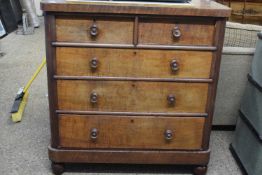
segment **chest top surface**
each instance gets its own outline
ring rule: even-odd
[[[218,17],[228,17],[231,12],[230,8],[220,4],[213,1],[205,0],[193,0],[189,3],[172,3],[158,3],[142,2],[136,3],[133,1],[128,2],[124,2],[106,1],[108,0],[100,1],[89,1],[79,0],[81,1],[73,0],[41,0],[41,6],[42,10],[46,12],[69,12],[86,13],[84,12],[91,13],[101,13],[124,14],[130,14],[153,15],[164,15],[187,16],[195,16]]]

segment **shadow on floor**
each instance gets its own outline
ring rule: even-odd
[[[66,164],[65,167],[65,171],[68,172],[84,172],[91,173],[89,172],[96,173],[119,173],[123,174],[132,173],[138,174],[137,173],[149,174],[147,173],[154,174],[191,174],[192,172],[193,166],[189,166],[166,165],[136,165],[116,164]]]

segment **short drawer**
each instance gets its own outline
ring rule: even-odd
[[[133,23],[132,19],[127,18],[109,17],[108,18],[102,17],[56,17],[56,40],[63,42],[78,42],[97,43],[101,43],[124,44],[132,44],[133,40]]]
[[[67,148],[80,148],[84,149],[93,148],[114,148],[119,149],[123,148],[134,149],[161,149],[184,150],[196,150],[201,149],[202,143],[204,124],[205,119],[198,117],[177,117],[173,118],[165,117],[145,117],[141,116],[137,117],[119,116],[97,116],[75,115],[59,115],[59,126],[60,146]]]
[[[204,83],[175,83],[161,82],[117,81],[95,81],[73,80],[58,80],[57,84],[58,106],[59,110],[68,110],[91,111],[135,112],[176,112],[188,112],[205,113],[208,93],[208,84]]]
[[[184,45],[207,46],[212,46],[214,41],[214,36],[215,26],[213,21],[209,22],[194,21],[193,19],[189,20],[185,19],[177,19],[179,20],[173,19],[141,19],[139,25],[139,43],[142,44],[165,45]]]
[[[56,51],[57,69],[57,75],[80,76],[128,77],[145,78],[209,78],[210,74],[212,59],[212,52],[196,51],[179,51],[147,50],[114,49],[86,48],[76,48],[58,47]]]

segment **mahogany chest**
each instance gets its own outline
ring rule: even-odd
[[[214,2],[208,2],[204,0],[194,0],[189,4],[152,3],[141,3],[129,2],[121,3],[103,1],[97,2],[68,2],[64,0],[45,0],[40,4],[45,13],[46,47],[51,133],[51,144],[49,148],[49,154],[54,174],[62,174],[64,163],[116,163],[139,164],[179,164],[195,165],[194,174],[205,174],[210,152],[209,147],[209,141],[219,70],[221,53],[223,42],[225,22],[230,13],[230,9]]]

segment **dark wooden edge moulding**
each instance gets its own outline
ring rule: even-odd
[[[152,15],[156,14],[163,15],[186,16],[200,16],[211,17],[209,16],[216,17],[229,17],[231,13],[231,9],[230,8],[217,3],[212,1],[208,3],[201,0],[194,0],[195,4],[196,4],[197,8],[189,8],[187,7],[175,8],[164,6],[156,7],[158,6],[139,6],[133,5],[129,6],[121,5],[123,6],[112,4],[114,5],[105,5],[101,4],[99,5],[91,4],[93,5],[88,4],[78,3],[79,4],[68,3],[60,0],[53,4],[51,0],[44,0],[40,3],[42,11],[57,12],[79,12],[100,13],[127,14],[148,15]]]
[[[150,49],[169,50],[187,50],[206,51],[215,51],[218,49],[214,46],[191,46],[173,45],[159,45],[155,44],[149,45],[139,44],[135,45],[131,44],[110,44],[92,43],[86,43],[68,42],[52,42],[52,46],[61,47],[79,47],[98,48],[110,48],[129,49]],[[135,42],[137,42],[137,39],[135,39]]]
[[[58,75],[54,75],[54,77],[53,78],[57,80],[83,80],[102,81],[136,81],[155,82],[172,82],[191,83],[212,83],[213,81],[212,79],[208,79],[194,78],[196,79],[188,78],[144,78],[126,77],[110,77],[86,76],[68,76]]]
[[[57,163],[106,163],[113,163],[144,164],[182,164],[203,165],[207,165],[210,157],[210,150],[204,151],[175,151],[143,150],[102,150],[98,149],[86,150],[79,150],[57,149],[48,146],[50,160]]]
[[[153,112],[155,113],[149,112],[113,112],[95,111],[84,111],[66,110],[56,110],[56,113],[59,114],[70,114],[87,115],[114,115],[139,116],[168,116],[172,117],[173,116],[190,117],[208,117],[208,114],[204,113],[161,113]]]
[[[213,117],[215,104],[217,86],[219,77],[220,67],[221,58],[223,45],[225,30],[226,19],[224,18],[218,18],[218,19],[215,25],[215,30],[214,39],[213,37],[214,44],[217,48],[216,52],[213,52],[213,54],[210,78],[214,80],[212,84],[211,83],[208,89],[208,97],[207,101],[206,110],[208,114],[208,116],[205,122],[203,137],[203,146],[204,150],[205,150],[209,149],[210,133],[211,135]]]
[[[93,18],[103,19],[107,18],[108,20],[112,20],[116,19],[121,20],[130,20],[131,22],[132,17],[134,20],[136,16],[137,17],[147,20],[149,19],[150,20],[172,21],[181,23],[192,24],[215,24],[215,19],[217,19],[217,17],[207,16],[204,18],[200,16],[185,16],[181,15],[179,16],[169,15],[153,14],[155,15],[139,14],[122,14],[102,13],[97,13],[83,12],[85,13],[77,12],[70,12],[72,13],[64,12],[56,12],[48,11],[48,13],[56,16],[59,18],[63,17],[80,18],[84,17],[89,18]],[[196,20],[192,21],[192,19],[193,18]],[[70,15],[73,14],[74,14],[74,16]]]
[[[49,15],[49,14],[45,12],[44,14],[45,24],[45,28],[46,48],[46,56],[47,68],[48,86],[49,110],[50,116],[51,136],[51,146],[55,148],[58,146],[59,142],[58,118],[58,117],[55,110],[57,109],[57,93],[56,80],[52,77],[55,75],[56,69],[56,61],[55,57],[56,53],[56,49],[52,46],[52,41],[56,39],[56,34],[55,25],[56,27],[55,20],[55,16],[53,15]]]

